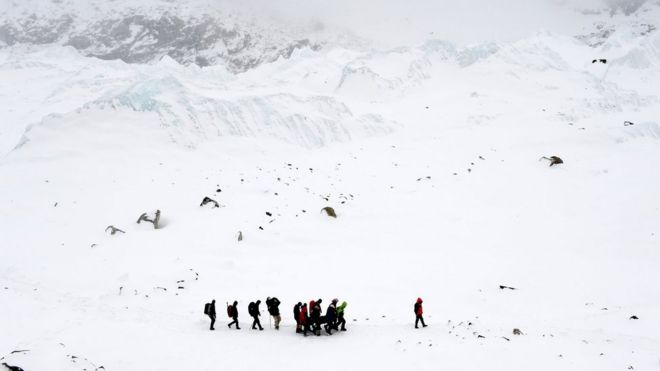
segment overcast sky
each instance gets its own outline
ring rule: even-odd
[[[267,16],[280,22],[322,25],[327,29],[346,28],[363,37],[376,40],[391,46],[403,44],[417,43],[429,38],[437,38],[449,40],[462,44],[487,40],[500,41],[510,41],[523,38],[541,29],[567,35],[593,31],[594,17],[586,17],[578,13],[575,9],[596,8],[604,9],[607,2],[638,3],[646,0],[55,0],[0,0],[0,6],[13,3],[23,7],[34,6],[42,9],[44,4],[59,6],[69,3],[88,8],[93,4],[100,4],[104,8],[114,9],[126,4],[132,6],[144,4],[165,3],[180,9],[192,4],[208,6],[224,10],[238,10],[242,13]]]
[[[295,19],[305,21],[317,21],[330,27],[335,26],[346,27],[363,36],[397,44],[421,40],[431,37],[446,39],[461,43],[467,43],[485,40],[513,40],[524,37],[540,29],[572,35],[585,29],[593,29],[589,18],[578,13],[575,9],[594,8],[604,8],[605,1],[641,1],[637,0],[381,0],[242,0],[240,6],[253,8],[285,20]],[[235,0],[218,0],[222,3],[232,2]]]

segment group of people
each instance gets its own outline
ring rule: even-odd
[[[310,301],[309,306],[305,303],[298,302],[293,309],[293,314],[296,321],[296,333],[302,333],[305,337],[309,331],[319,337],[321,334],[322,327],[328,335],[332,335],[332,331],[346,331],[345,309],[347,305],[347,301],[343,301],[338,307],[338,299],[334,298],[331,302],[326,311],[325,317],[322,313],[322,299],[314,300]]]
[[[321,310],[322,299],[310,301],[309,306],[300,302],[295,305],[293,309],[293,314],[296,325],[296,333],[301,333],[306,336],[310,332],[320,336],[322,327],[330,336],[333,330],[338,331],[346,331],[346,321],[344,316],[347,303],[343,302],[338,306],[338,299],[333,299],[331,303],[328,307],[324,316]],[[279,330],[281,321],[282,320],[279,307],[281,303],[279,299],[275,297],[268,297],[266,300],[267,311],[274,321],[275,330]],[[248,304],[248,314],[253,318],[252,329],[263,331],[264,329],[260,322],[261,312],[260,307],[261,301],[257,300]],[[231,321],[227,324],[230,329],[234,324],[236,329],[240,330],[238,318],[239,313],[238,308],[238,302],[234,301],[231,305],[227,305],[227,314]],[[210,330],[215,330],[215,324],[217,316],[215,300],[213,300],[205,305],[204,312],[211,319]]]
[[[322,299],[315,300],[311,300],[308,307],[307,303],[298,302],[293,308],[293,314],[296,325],[296,333],[302,333],[305,337],[309,332],[319,337],[323,328],[328,335],[332,335],[332,331],[346,331],[345,310],[348,302],[344,301],[338,306],[338,299],[334,298],[328,306],[324,316],[321,308]],[[281,319],[279,307],[281,303],[279,299],[275,297],[268,297],[266,300],[267,311],[274,321],[275,330],[279,330]],[[261,301],[257,300],[254,302],[250,302],[248,306],[248,314],[253,318],[252,329],[263,331],[260,319],[261,314],[260,307]],[[227,305],[227,316],[233,320],[227,325],[231,329],[233,324],[237,330],[240,330],[238,318],[238,302],[234,301],[232,305]],[[419,297],[414,304],[415,322],[416,329],[421,321],[422,327],[427,327],[423,318],[423,301]],[[211,321],[210,330],[215,330],[216,315],[215,300],[211,300],[213,302],[205,304],[204,313],[210,317]]]

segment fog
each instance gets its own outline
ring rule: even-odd
[[[208,7],[223,11],[239,13],[284,24],[305,26],[307,30],[326,31],[347,30],[361,37],[392,46],[419,42],[431,38],[445,39],[461,44],[490,40],[497,41],[509,41],[527,37],[531,33],[543,30],[569,35],[593,31],[593,22],[599,18],[609,17],[612,9],[620,14],[637,9],[645,0],[393,0],[140,0],[0,0],[0,10],[15,5],[21,8],[44,9],[55,6],[84,8],[97,7],[114,10],[126,6],[151,6],[155,4],[164,4],[179,11],[198,11],[200,7]],[[601,10],[599,15],[584,16],[580,10]]]
[[[645,0],[424,0],[277,0],[242,0],[240,7],[245,11],[268,16],[283,22],[306,22],[322,27],[347,29],[360,36],[381,42],[394,45],[421,41],[430,38],[439,38],[461,43],[471,43],[485,40],[508,41],[524,37],[541,29],[564,34],[572,34],[593,29],[592,24],[580,10],[602,10],[601,17],[609,16],[610,9],[629,9],[638,7]],[[233,0],[219,0],[216,5],[231,7],[237,6]]]

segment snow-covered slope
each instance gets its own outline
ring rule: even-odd
[[[439,39],[392,49],[349,48],[343,45],[296,49],[290,55],[236,74],[221,64],[200,68],[165,57],[148,64],[90,58],[70,45],[11,45],[0,50],[0,285],[0,362],[30,370],[199,370],[313,367],[319,370],[439,370],[653,370],[660,361],[660,249],[660,96],[660,33],[639,31],[635,14],[610,18],[614,31],[596,45],[577,35],[540,31],[514,42],[488,41],[466,46]],[[347,300],[348,332],[305,338],[294,333],[291,309],[296,302],[320,298]],[[272,330],[264,313],[265,332],[249,330],[247,303],[278,295],[284,320],[281,331]],[[227,329],[224,303],[238,299],[242,331]],[[412,303],[419,295],[425,299],[426,329],[413,329]],[[215,333],[209,331],[202,305],[216,298],[219,315]],[[162,210],[160,230],[136,221],[141,213]],[[647,22],[658,8],[650,2],[639,9]],[[199,207],[205,195],[219,201],[221,208]],[[541,156],[560,156],[565,164],[549,167]],[[326,205],[336,208],[336,220],[320,212]],[[110,224],[126,232],[112,235],[104,231]]]

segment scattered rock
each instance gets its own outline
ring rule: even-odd
[[[3,366],[9,370],[12,371],[24,371],[23,369],[17,366],[8,365],[7,363],[2,363],[2,367]]]
[[[322,213],[324,210],[329,217],[337,218],[337,216],[334,209],[333,208],[328,206],[329,207],[324,207],[321,211]]]
[[[200,207],[205,206],[205,205],[210,203],[214,205],[213,207],[215,208],[219,208],[220,206],[218,202],[213,199],[212,199],[209,197],[204,197],[204,198],[200,204]]]
[[[499,288],[502,290],[507,289],[512,290],[516,290],[516,288],[503,285],[499,285]]]
[[[565,162],[559,157],[557,156],[552,156],[548,157],[544,156],[540,158],[539,161],[543,160],[547,160],[550,162],[549,166],[551,167],[555,165],[562,164]]]
[[[154,225],[154,229],[158,229],[159,227],[160,214],[161,214],[160,210],[156,210],[154,219],[151,219],[148,217],[146,212],[142,214],[141,215],[138,220],[137,223],[138,225],[142,221],[150,222]]]
[[[628,319],[632,320],[636,320],[640,319],[635,315],[633,315]]]
[[[124,231],[120,229],[113,226],[114,225],[109,225],[105,230],[106,233],[109,229],[111,234],[111,235],[115,235],[117,232],[124,233],[125,233]]]

